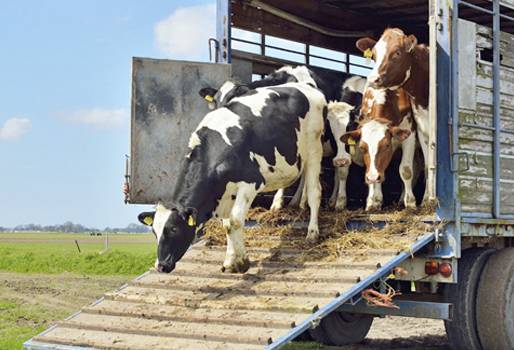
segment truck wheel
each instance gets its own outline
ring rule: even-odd
[[[321,324],[307,332],[309,333],[311,339],[319,343],[327,345],[331,345],[331,342],[327,334],[324,329]]]
[[[478,289],[477,298],[477,327],[480,340],[484,349],[488,349],[509,350],[514,349],[514,248],[506,248],[492,255],[484,268]]]
[[[314,339],[327,345],[338,346],[359,343],[365,338],[368,333],[373,321],[373,316],[362,314],[356,314],[345,312],[334,312],[323,319],[318,327],[310,333]]]
[[[495,250],[493,249],[473,248],[462,251],[462,257],[459,261],[458,266],[458,284],[448,284],[445,289],[445,295],[448,302],[453,304],[453,321],[445,321],[445,327],[449,342],[452,349],[482,350],[478,336],[476,324],[476,299],[479,279],[486,263],[488,259]]]

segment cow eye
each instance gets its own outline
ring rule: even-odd
[[[400,50],[396,50],[394,54],[395,57],[400,57],[401,55],[401,51]]]

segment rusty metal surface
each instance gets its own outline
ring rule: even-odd
[[[170,196],[176,178],[180,163],[185,154],[189,136],[203,117],[208,112],[207,103],[197,94],[200,89],[207,86],[219,86],[231,76],[231,65],[139,58],[133,58],[131,141],[131,182],[130,195],[131,203],[142,204],[153,204],[160,200],[166,201]]]

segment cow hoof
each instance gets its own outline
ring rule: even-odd
[[[319,235],[319,230],[317,229],[309,229],[306,237],[307,241],[311,243],[315,243],[318,241]]]
[[[336,167],[342,167],[349,166],[351,163],[351,159],[347,158],[339,158],[337,159],[333,159],[333,166]]]
[[[371,205],[367,205],[365,211],[370,212],[379,211],[381,208],[381,204],[369,204]]]
[[[416,203],[415,201],[413,202],[407,202],[404,204],[406,209],[416,209]]]
[[[273,203],[271,207],[270,208],[271,211],[276,211],[281,210],[283,206],[282,207],[282,203],[278,204]]]
[[[248,271],[250,267],[250,262],[249,260],[246,256],[245,258],[235,261],[229,263],[225,262],[222,267],[221,270],[222,272],[233,273],[244,273]]]
[[[405,197],[404,204],[405,208],[410,209],[416,209],[416,199],[414,197],[410,198]]]
[[[337,201],[336,205],[335,206],[335,210],[340,211],[345,210],[347,202],[345,197],[345,199],[344,199]]]

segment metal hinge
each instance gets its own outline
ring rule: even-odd
[[[455,152],[457,153],[452,153],[451,164],[451,172],[455,172],[466,171],[470,169],[469,156],[469,154],[465,152]],[[460,164],[459,159],[460,161],[460,156],[464,156],[465,162],[465,168],[461,169],[460,168]]]

